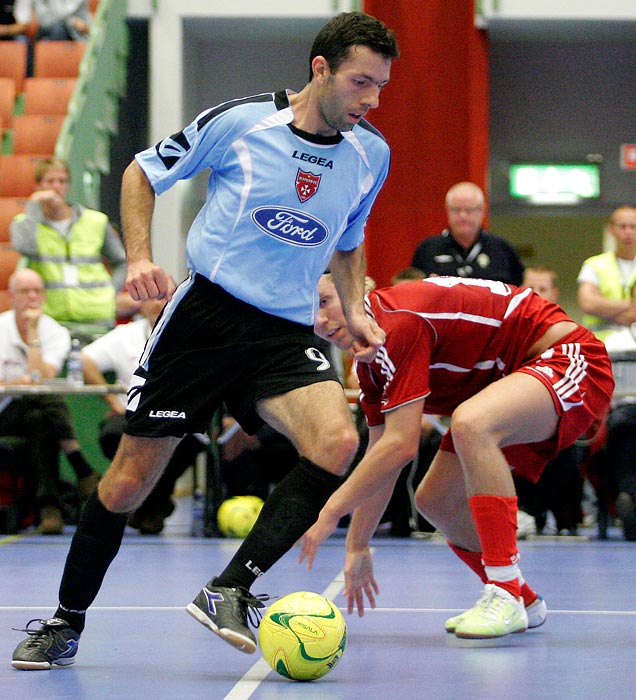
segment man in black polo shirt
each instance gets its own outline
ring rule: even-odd
[[[449,189],[445,200],[448,217],[448,227],[441,234],[424,239],[416,248],[411,265],[420,269],[427,275],[447,275],[494,280],[517,285],[522,285],[523,266],[514,248],[504,239],[489,232],[482,227],[485,213],[485,199],[483,191],[476,184],[469,182],[460,182]]]

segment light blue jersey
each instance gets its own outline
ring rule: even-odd
[[[135,156],[158,196],[179,181],[210,167],[206,201],[191,225],[187,241],[188,267],[223,287],[227,292],[267,313],[312,326],[318,306],[317,285],[335,250],[351,251],[364,241],[364,227],[374,201],[389,171],[390,149],[380,134],[364,121],[351,131],[326,138],[301,132],[290,125],[294,117],[285,91],[232,101],[203,112],[183,130]]]

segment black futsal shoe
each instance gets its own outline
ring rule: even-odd
[[[16,647],[12,659],[12,666],[17,669],[24,670],[49,670],[53,665],[66,666],[74,663],[81,635],[71,628],[66,621],[59,618],[51,618],[46,620],[34,619],[28,622],[25,629],[17,631],[26,632],[29,636]],[[35,622],[40,623],[41,627],[37,629],[31,629],[30,625]]]
[[[269,596],[265,595],[254,596],[246,589],[242,587],[233,588],[215,585],[215,578],[202,589],[193,602],[186,607],[186,611],[202,624],[240,651],[249,654],[255,653],[256,647],[256,640],[255,636],[248,626],[248,621],[254,627],[258,627],[261,617],[260,608],[264,607],[263,601],[269,600]]]

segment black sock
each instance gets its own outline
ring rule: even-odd
[[[340,482],[340,477],[324,470],[306,459],[301,457],[299,462],[279,483],[267,499],[257,521],[239,549],[221,575],[214,580],[215,585],[234,587],[241,586],[249,589],[257,577],[266,571],[287,552],[316,520],[321,509]]]
[[[77,478],[80,479],[90,475],[94,471],[87,462],[83,455],[78,449],[74,451],[66,454],[66,456],[75,473]]]
[[[86,611],[98,593],[107,570],[119,549],[128,517],[128,514],[114,513],[106,509],[94,491],[85,504],[66,561],[59,592],[60,603],[55,615],[67,621],[71,627],[79,633],[83,631]]]

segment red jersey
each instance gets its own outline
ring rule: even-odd
[[[386,341],[372,364],[359,363],[357,369],[362,393],[361,401],[370,426],[384,423],[380,413],[425,397],[425,413],[450,415],[457,406],[485,387],[519,367],[533,344],[556,322],[571,320],[559,306],[544,299],[527,288],[518,288],[501,282],[450,277],[434,277],[372,292],[367,299],[367,311],[386,333]]]

